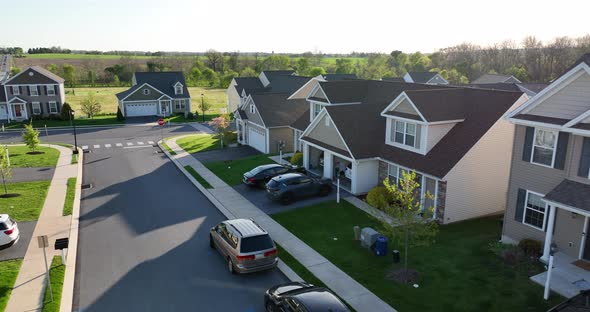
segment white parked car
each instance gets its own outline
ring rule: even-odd
[[[17,242],[19,238],[19,232],[17,222],[12,219],[6,214],[0,214],[0,249],[8,248]]]

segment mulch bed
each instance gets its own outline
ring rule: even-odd
[[[403,284],[414,284],[418,282],[420,276],[419,272],[413,269],[406,269],[402,268],[400,269],[396,269],[391,271],[386,274],[386,279],[395,281],[395,282]]]
[[[0,198],[12,198],[21,196],[21,194],[11,193],[7,193],[9,194],[2,194],[1,193]]]

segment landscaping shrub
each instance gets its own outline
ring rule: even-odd
[[[193,115],[196,120],[199,116],[199,112],[200,111],[196,110]]]
[[[542,246],[541,242],[533,239],[524,239],[519,242],[518,246],[527,257],[540,257],[542,253]]]
[[[294,153],[290,160],[290,163],[294,165],[301,166],[303,165],[303,155],[301,152],[297,152],[295,153]]]
[[[69,103],[65,102],[64,102],[62,106],[60,116],[61,120],[67,121],[68,120],[71,118],[71,113],[72,109]]]
[[[120,107],[118,107],[117,111],[117,115],[116,119],[119,121],[123,121],[125,118],[122,113],[120,109]]]
[[[378,186],[369,191],[366,198],[368,204],[376,208],[381,210],[385,209],[388,205],[387,196],[388,196],[388,192],[386,188],[382,186]]]
[[[187,115],[187,119],[191,120],[195,118],[194,114],[192,112],[188,112]]]

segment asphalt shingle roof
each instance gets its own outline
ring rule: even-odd
[[[263,72],[271,84],[273,81],[276,77],[293,75],[296,72],[293,70],[271,70],[267,71],[263,71]]]
[[[253,94],[252,99],[266,127],[276,127],[289,126],[307,110],[309,109],[309,105],[305,99],[294,99],[290,100],[286,99],[291,95],[288,93],[272,93],[270,94]]]
[[[435,72],[408,72],[412,79],[415,83],[426,83],[430,80],[436,75],[439,73]]]
[[[239,95],[242,91],[244,89],[250,90],[255,89],[263,89],[264,87],[258,77],[238,77],[233,79],[237,82],[235,83],[237,83],[235,87]]]
[[[146,83],[157,89],[172,98],[184,98],[191,97],[186,84],[183,72],[136,72],[135,74],[136,85],[132,86],[131,88],[116,95],[120,100],[137,90],[144,84]],[[183,86],[183,94],[175,94],[174,85],[179,81]]]
[[[352,80],[357,79],[357,78],[356,74],[339,74],[333,73],[335,74],[327,74],[323,75],[324,79],[328,81],[348,80]]]
[[[585,210],[586,211],[590,211],[590,185],[573,181],[572,180],[564,179],[562,182],[547,194],[543,197],[548,200],[566,205],[572,207]]]
[[[499,83],[503,83],[510,79],[510,78],[517,79],[510,75],[492,74],[484,74],[478,78],[473,81],[472,80],[472,84],[482,84]]]
[[[306,129],[309,126],[310,122],[310,113],[309,108],[298,117],[291,125],[291,127],[302,131]]]

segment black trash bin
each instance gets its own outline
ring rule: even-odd
[[[393,250],[392,252],[393,258],[393,262],[395,263],[399,263],[400,261],[400,254],[399,250]]]

